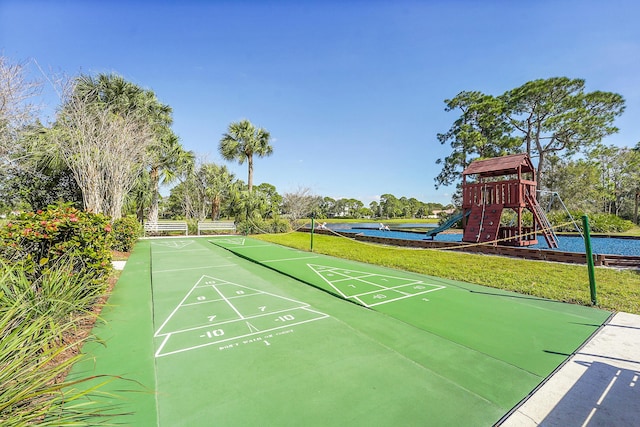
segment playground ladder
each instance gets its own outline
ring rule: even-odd
[[[541,226],[541,230],[539,230],[544,237],[550,249],[551,248],[558,248],[559,244],[556,236],[552,226],[547,217],[544,211],[539,204],[536,199],[527,190],[525,193],[526,202],[531,209],[533,215],[538,224]]]

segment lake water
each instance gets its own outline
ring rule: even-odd
[[[372,236],[401,239],[420,240],[430,239],[426,237],[424,233],[416,233],[400,231],[382,231],[377,229],[380,223],[360,223],[356,224],[327,224],[327,226],[336,231],[354,233],[361,233],[368,236]],[[592,251],[597,254],[610,254],[640,256],[640,239],[602,238],[596,237],[592,237]],[[559,247],[555,250],[583,253],[585,252],[584,240],[579,236],[566,236],[558,235]],[[436,236],[434,240],[441,241],[462,242],[462,233],[441,233]],[[536,249],[549,249],[543,236],[538,236],[539,244],[528,247]],[[432,224],[401,224],[405,227],[424,227]],[[394,223],[393,228],[402,228]]]

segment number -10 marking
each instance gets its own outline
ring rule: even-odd
[[[224,330],[222,329],[215,329],[217,330],[208,331],[206,332],[206,336],[209,338],[219,337],[224,335]]]

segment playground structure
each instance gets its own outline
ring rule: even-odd
[[[544,211],[537,202],[536,195],[537,187],[535,169],[527,154],[516,154],[507,156],[474,161],[462,173],[463,177],[462,190],[463,194],[462,215],[464,232],[462,240],[466,242],[482,243],[489,242],[496,244],[521,247],[538,244],[537,234],[541,233],[550,248],[558,248],[558,241]],[[510,225],[501,225],[502,212],[506,209],[512,209],[516,215],[516,221]],[[525,225],[523,214],[525,209],[531,211],[533,219],[532,224]],[[466,182],[469,176],[476,176],[472,182]]]

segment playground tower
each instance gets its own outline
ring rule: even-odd
[[[550,248],[558,248],[558,241],[546,216],[536,199],[536,182],[535,169],[526,153],[474,161],[463,171],[463,181],[462,185],[463,197],[462,209],[463,209],[464,242],[496,242],[502,245],[517,246],[526,246],[538,244],[537,236],[539,232],[545,239]],[[516,221],[509,225],[501,225],[501,220],[504,209],[512,209],[516,215]],[[525,209],[532,213],[533,224],[523,225],[523,214]],[[471,182],[467,182],[468,177],[474,177]]]

